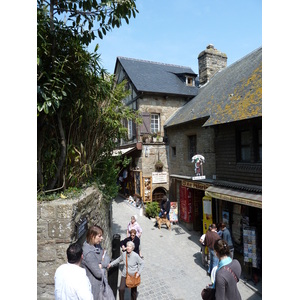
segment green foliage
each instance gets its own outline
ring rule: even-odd
[[[85,44],[88,39],[86,35],[77,31],[81,18],[85,16],[90,20],[94,19],[90,16],[97,13],[91,10],[91,15],[87,14],[90,4],[94,7],[99,1],[72,1],[68,4],[72,8],[81,6],[84,12],[82,16],[78,11],[78,26],[69,24],[50,17],[49,8],[43,1],[38,0],[37,53],[37,114],[38,150],[37,154],[38,168],[38,189],[42,191],[61,188],[79,187],[88,182],[96,181],[100,187],[104,186],[104,192],[108,195],[115,195],[117,191],[116,182],[117,174],[119,170],[117,165],[129,163],[111,155],[118,139],[127,137],[127,129],[122,126],[123,119],[130,119],[139,124],[139,119],[137,113],[124,106],[121,100],[127,96],[125,90],[125,82],[120,85],[115,86],[114,77],[107,74],[100,64],[100,56],[96,53],[88,53]],[[118,25],[113,20],[114,16],[125,16],[130,17],[131,13],[125,11],[126,6],[134,4],[134,1],[120,1],[111,5],[108,1],[100,1],[99,5],[103,8],[109,4],[111,8],[107,29]],[[54,13],[63,12],[67,7],[66,1],[57,1]],[[99,23],[106,21],[102,18]],[[113,9],[118,10],[115,15]],[[94,38],[91,31],[90,38]]]
[[[66,199],[77,198],[83,193],[84,189],[72,187],[70,187],[63,192],[64,197],[66,197]],[[56,192],[48,194],[46,194],[43,192],[39,192],[37,195],[37,200],[40,201],[50,201],[58,199],[61,197],[61,192]],[[88,187],[90,185],[85,185],[84,188]]]
[[[107,199],[116,197],[119,191],[119,187],[116,183],[120,169],[116,166],[121,164],[121,165],[125,167],[130,163],[131,159],[132,158],[128,159],[126,157],[122,159],[121,157],[116,158],[116,157],[109,156],[102,164],[98,166],[94,175],[95,175],[95,182],[97,183],[98,187],[102,192],[105,198]]]
[[[38,7],[44,7],[48,10],[50,16],[50,10],[52,10],[55,17],[56,18],[64,19],[66,26],[72,31],[74,35],[79,36],[84,44],[87,45],[98,36],[101,40],[108,31],[110,31],[115,27],[119,28],[122,24],[122,20],[125,20],[128,25],[130,17],[135,17],[138,12],[136,8],[135,0],[118,0],[114,1],[108,0],[89,0],[91,1],[83,0],[75,0],[69,1],[61,0],[49,2],[38,0]]]
[[[159,214],[160,210],[159,203],[157,202],[149,202],[151,203],[147,203],[145,211],[146,216],[149,217],[155,218]]]

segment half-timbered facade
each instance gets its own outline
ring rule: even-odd
[[[197,95],[198,88],[196,80],[197,74],[193,72],[191,68],[187,67],[148,61],[122,57],[117,57],[115,68],[115,72],[116,83],[127,81],[126,88],[130,91],[130,95],[124,100],[125,104],[133,109],[138,111],[143,121],[141,125],[137,125],[128,120],[124,124],[128,129],[128,136],[126,140],[121,140],[119,148],[114,152],[129,156],[133,159],[130,165],[127,169],[128,177],[125,179],[130,187],[129,192],[130,195],[141,198],[145,202],[160,201],[163,195],[169,194],[168,149],[164,132],[165,122],[180,108]]]

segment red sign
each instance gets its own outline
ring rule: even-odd
[[[184,221],[190,223],[193,221],[192,218],[192,200],[191,189],[181,186],[180,189],[180,218]]]

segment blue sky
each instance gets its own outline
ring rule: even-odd
[[[105,36],[103,40],[98,39],[88,48],[93,50],[97,42],[100,46],[98,52],[101,56],[101,65],[113,74],[117,56],[121,56],[158,62],[167,63],[191,67],[195,73],[198,73],[197,57],[199,53],[205,49],[208,44],[213,44],[215,48],[227,54],[228,59],[227,64],[231,64],[262,45],[262,0],[212,0],[208,1],[200,0],[137,0],[136,4],[139,12],[135,18],[131,18],[128,25],[124,20],[120,28],[115,28]]]

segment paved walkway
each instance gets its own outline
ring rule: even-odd
[[[140,210],[130,204],[119,195],[112,203],[112,234],[121,234],[121,239],[126,238],[126,227],[132,215],[137,215],[137,221],[141,226],[143,230],[141,241],[141,250],[144,257],[145,267],[141,277],[141,284],[138,288],[138,300],[159,300],[163,299],[176,300],[197,300],[201,299],[201,292],[204,287],[210,283],[210,279],[206,274],[206,269],[202,268],[199,241],[199,233],[193,231],[189,231],[180,225],[172,225],[170,232],[165,225],[159,230],[150,219],[140,214]],[[244,282],[240,280],[238,287],[243,300],[261,300],[261,284],[259,285],[260,293],[255,291],[255,289]],[[125,300],[130,299],[130,290],[126,289],[125,296]]]

